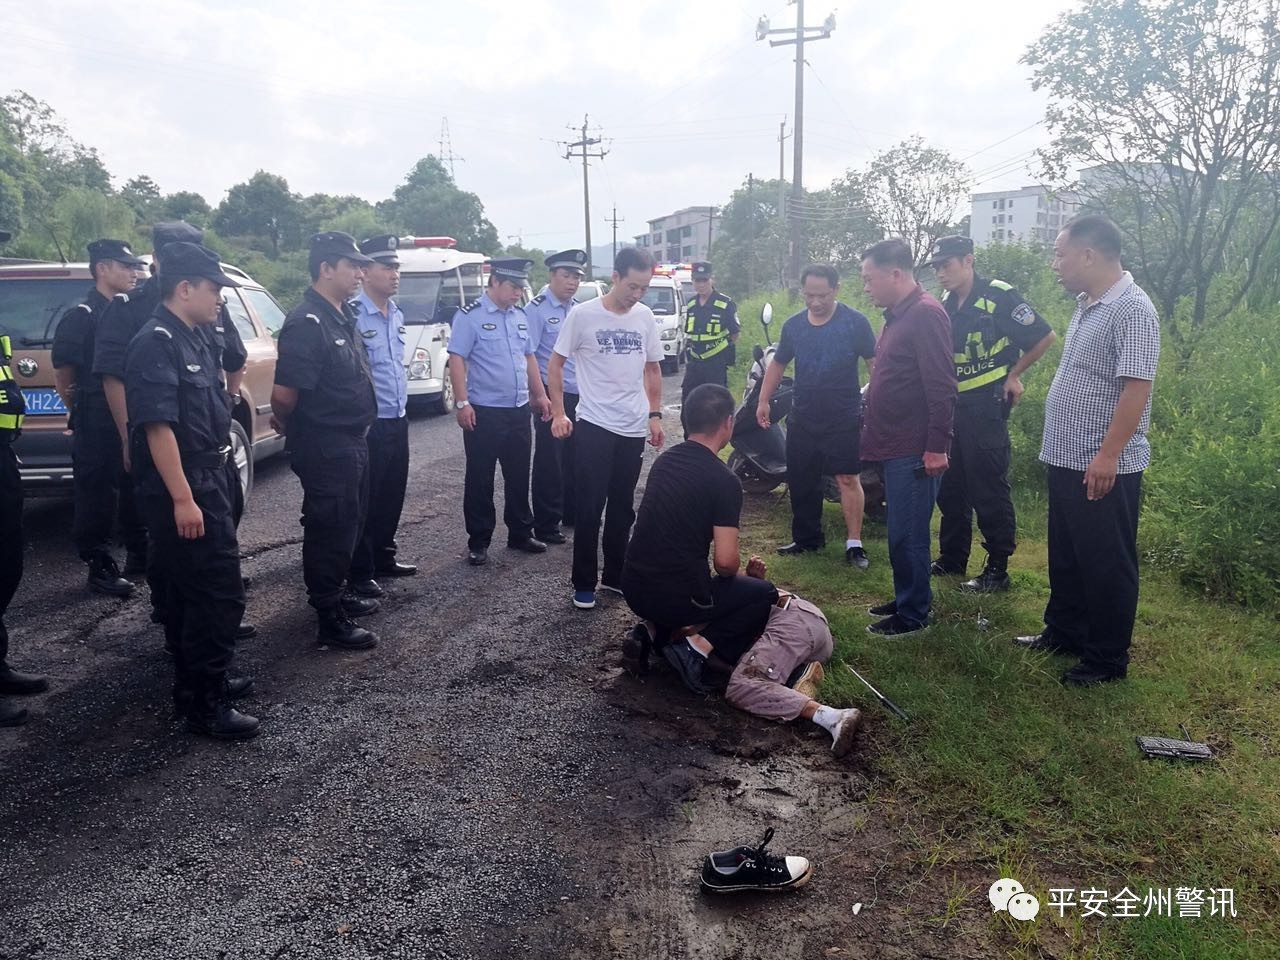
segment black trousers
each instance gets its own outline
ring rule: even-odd
[[[721,658],[733,665],[758,638],[767,624],[770,610],[778,602],[777,588],[770,581],[739,575],[732,577],[712,577],[710,597],[703,599],[657,592],[624,580],[624,596],[630,608],[640,617],[657,625],[658,647],[664,646],[672,630],[697,624],[706,624],[701,632]]]
[[[0,439],[0,666],[5,663],[8,651],[8,637],[3,618],[22,578],[24,549],[22,515],[23,511],[23,491],[16,458],[7,439]]]
[[[984,539],[983,547],[994,559],[1006,558],[1013,554],[1016,544],[1016,519],[1008,476],[1010,461],[1010,443],[1003,403],[995,396],[976,402],[967,400],[956,407],[949,468],[942,476],[937,502],[941,514],[940,557],[947,565],[962,570],[967,566],[972,546],[972,525],[974,513]]]
[[[1088,501],[1082,472],[1048,467],[1048,557],[1051,594],[1043,617],[1047,628],[1063,646],[1078,653],[1083,663],[1109,670],[1123,670],[1127,664],[1139,594],[1139,570],[1137,535],[1142,472],[1118,475],[1113,489],[1099,501]]]
[[[137,509],[131,478],[124,470],[120,442],[115,423],[105,403],[93,401],[75,411],[72,441],[74,512],[73,539],[79,557],[86,562],[111,555],[113,533],[118,522],[122,541],[130,553],[144,553],[147,545],[147,531]]]
[[[804,548],[817,549],[825,545],[825,535],[822,528],[825,474],[857,474],[860,469],[859,453],[861,418],[856,418],[839,430],[813,430],[799,421],[788,421],[786,440],[787,483],[792,509],[792,540]]]
[[[475,430],[463,432],[466,461],[463,510],[469,549],[488,548],[496,525],[496,513],[494,504],[495,468],[500,464],[504,483],[504,522],[507,527],[509,544],[522,542],[532,536],[533,516],[529,503],[530,466],[532,430],[530,416],[530,405],[526,404],[516,408],[502,408],[473,405],[476,417]]]
[[[533,414],[533,425],[536,438],[532,469],[532,494],[533,528],[535,535],[557,532],[563,519],[572,525],[575,509],[574,465],[575,438],[572,434],[566,439],[555,439],[551,431],[552,423]],[[579,398],[578,394],[564,393],[564,410],[570,420],[574,420]]]
[[[197,505],[203,513],[204,535],[196,540],[181,539],[177,532],[172,501],[157,477],[140,493],[139,503],[150,533],[152,548],[149,560],[151,589],[162,593],[160,606],[167,643],[174,652],[175,672],[175,698],[185,693],[207,698],[217,697],[234,654],[236,634],[246,606],[233,513],[235,496],[231,470],[215,468],[188,471],[188,480]]]
[[[709,383],[727,387],[727,375],[728,365],[724,358],[728,351],[708,361],[698,361],[689,356],[687,360],[685,374],[681,386],[681,397],[682,403],[681,422],[684,438],[688,440],[688,429],[683,410],[683,406],[692,390],[699,386]]]
[[[367,436],[369,475],[368,504],[363,530],[352,557],[349,580],[371,580],[378,569],[391,566],[395,561],[397,546],[395,536],[402,512],[409,470],[408,417],[375,419]]]
[[[301,521],[304,528],[303,573],[310,604],[319,611],[331,610],[340,604],[344,581],[350,568],[354,551],[364,525],[369,486],[369,453],[364,436],[331,432],[321,436],[290,439],[291,467],[302,483],[304,493]]]
[[[603,515],[603,583],[621,587],[624,561],[631,528],[635,520],[634,497],[642,463],[645,438],[621,436],[587,421],[579,420],[574,427],[577,438],[576,461],[576,491],[578,500],[573,551],[572,578],[575,591],[595,591],[598,582],[601,521]]]

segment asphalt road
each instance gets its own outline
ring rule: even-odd
[[[381,636],[377,650],[355,654],[320,650],[300,579],[299,485],[283,457],[261,464],[240,536],[245,571],[253,576],[247,614],[261,632],[237,651],[237,670],[256,677],[256,692],[244,708],[262,720],[262,735],[242,745],[214,743],[184,734],[171,714],[169,664],[142,590],[126,602],[88,594],[69,542],[70,503],[62,499],[28,502],[26,576],[8,616],[14,666],[48,674],[52,691],[27,701],[34,717],[25,728],[0,732],[0,958],[478,957],[811,957],[845,930],[856,868],[841,867],[839,889],[799,899],[707,904],[696,892],[697,867],[704,852],[756,838],[770,822],[789,821],[780,834],[839,861],[841,837],[868,827],[857,805],[863,777],[829,760],[825,743],[809,731],[754,722],[719,702],[694,699],[661,674],[643,684],[620,673],[616,645],[631,619],[620,599],[584,613],[571,608],[568,545],[537,558],[504,550],[500,528],[486,568],[467,567],[461,517],[462,443],[453,417],[413,417],[411,478],[399,539],[403,558],[419,563],[420,575],[388,583],[382,612],[362,621]],[[665,379],[667,397],[678,401],[678,379]]]

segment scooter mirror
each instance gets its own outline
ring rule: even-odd
[[[759,344],[753,345],[753,361],[759,362],[763,360],[764,356],[764,350]]]
[[[762,322],[766,328],[770,325],[773,313],[772,303],[766,303],[762,310]]]

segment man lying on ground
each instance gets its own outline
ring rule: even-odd
[[[734,402],[727,389],[709,383],[692,390],[683,408],[690,439],[659,457],[649,475],[623,571],[624,596],[634,612],[642,618],[624,643],[623,664],[637,675],[646,672],[651,648],[660,651],[692,691],[705,694],[720,686],[731,703],[757,715],[779,720],[810,719],[831,733],[836,756],[849,752],[862,714],[856,709],[837,710],[816,701],[816,688],[822,677],[822,663],[832,654],[832,638],[823,613],[809,601],[779,591],[766,579],[767,569],[759,557],[752,557],[741,576],[738,532],[743,494],[739,482],[717,456],[732,434]],[[713,548],[714,578],[707,567],[707,554]]]

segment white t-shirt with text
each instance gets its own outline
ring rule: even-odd
[[[645,362],[661,362],[663,354],[656,318],[648,306],[638,303],[625,314],[612,313],[604,305],[602,297],[572,306],[555,344],[555,352],[573,361],[579,391],[578,418],[621,436],[644,437],[648,435],[649,406],[644,386]]]

